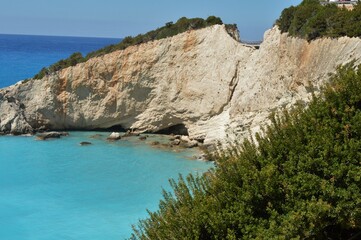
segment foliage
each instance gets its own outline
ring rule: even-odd
[[[124,38],[120,43],[114,45],[110,45],[98,50],[91,52],[84,57],[79,53],[75,53],[67,59],[63,59],[47,68],[43,68],[39,73],[34,76],[35,79],[40,79],[45,76],[67,67],[76,65],[78,63],[84,62],[92,58],[104,55],[112,52],[118,50],[123,50],[130,46],[139,45],[139,44],[170,37],[189,30],[199,29],[218,24],[223,24],[222,20],[219,17],[211,16],[205,20],[201,18],[193,18],[189,19],[185,17],[180,18],[176,23],[170,22],[166,23],[166,25],[162,27],[144,34],[141,34],[134,37],[129,36]]]
[[[302,105],[279,116],[272,116],[272,123],[263,133],[256,136],[257,144],[251,141],[239,144],[216,156],[217,167],[209,173],[200,177],[189,176],[184,180],[181,176],[178,183],[170,180],[174,193],[166,192],[157,212],[149,212],[149,218],[140,221],[134,229],[132,239],[350,239],[359,239],[361,235],[361,65],[356,71],[350,64],[340,67],[320,96],[314,98],[306,110]]]
[[[47,68],[43,68],[39,73],[34,76],[35,79],[40,79],[49,74],[50,73],[55,72],[60,70],[71,66],[75,66],[77,64],[85,61],[85,60],[80,52],[75,52],[77,53],[73,53],[69,58],[61,60],[56,63],[52,64],[51,66]]]
[[[361,4],[357,4],[351,12],[346,9],[337,7],[336,4],[327,4],[322,6],[318,0],[305,0],[298,6],[284,9],[280,17],[276,23],[281,31],[282,32],[287,32],[292,36],[302,37],[310,41],[322,37],[330,37],[335,38],[344,36],[355,37],[361,37]]]

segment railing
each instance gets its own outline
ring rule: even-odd
[[[321,5],[334,4],[350,4],[355,5],[359,2],[358,1],[354,1],[354,0],[352,1],[333,1],[321,2],[320,1]]]
[[[256,46],[260,46],[260,44],[264,41],[252,41],[240,40],[241,43],[245,45]]]

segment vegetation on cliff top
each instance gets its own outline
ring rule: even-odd
[[[134,37],[129,36],[124,38],[120,43],[114,45],[110,45],[98,50],[91,52],[84,57],[83,57],[81,53],[76,53],[72,54],[69,58],[61,60],[55,63],[48,67],[44,67],[39,73],[34,76],[35,79],[40,79],[47,75],[68,67],[73,66],[79,63],[87,61],[91,58],[100,56],[118,50],[123,50],[130,46],[136,45],[177,35],[177,34],[185,32],[191,30],[199,29],[218,24],[223,24],[222,20],[219,17],[211,16],[206,19],[198,18],[193,18],[189,19],[185,17],[180,18],[176,23],[170,22],[167,23],[162,27],[144,34],[140,34]],[[227,25],[227,28],[235,28],[235,25]]]
[[[195,177],[191,175],[185,179],[181,177],[179,182],[171,181],[174,193],[166,192],[157,212],[149,212],[149,218],[141,221],[134,229],[133,239],[352,239],[361,239],[361,65],[356,71],[351,64],[339,68],[338,73],[331,78],[331,83],[324,88],[321,96],[314,98],[306,110],[301,105],[290,112],[285,112],[281,117],[273,116],[271,125],[260,135],[256,136],[258,145],[251,141],[236,145],[228,151],[215,157],[218,166],[207,175]]]
[[[328,37],[335,38],[344,36],[353,37],[361,37],[361,4],[357,4],[351,12],[345,8],[340,8],[335,4],[327,4],[323,6],[318,0],[304,0],[301,4],[295,7],[294,6],[284,9],[280,17],[276,22],[282,32],[287,32],[292,36],[304,38],[310,41],[322,37]]]

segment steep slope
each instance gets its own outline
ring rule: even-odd
[[[32,132],[40,128],[51,129],[84,129],[107,128],[115,126],[153,132],[177,125],[184,124],[191,138],[201,139],[210,144],[227,139],[248,136],[248,129],[256,130],[266,121],[269,114],[277,108],[290,106],[298,101],[308,101],[311,91],[318,88],[327,77],[338,65],[361,57],[361,40],[356,38],[324,39],[309,42],[282,34],[275,28],[265,33],[265,39],[259,50],[245,46],[234,40],[227,32],[224,26],[217,25],[200,30],[191,31],[169,38],[131,47],[102,56],[63,70],[40,80],[32,80],[0,90],[0,131],[7,133],[19,133]]]
[[[296,103],[307,103],[312,96],[312,92],[317,92],[324,82],[329,78],[329,74],[334,72],[338,66],[354,60],[360,63],[361,53],[361,39],[344,37],[336,39],[325,38],[316,40],[311,42],[298,38],[290,37],[286,34],[281,34],[277,27],[265,32],[264,41],[258,51],[254,51],[248,59],[245,65],[239,65],[238,70],[235,90],[233,96],[224,112],[204,124],[196,127],[199,135],[204,134],[205,138],[212,142],[220,137],[222,139],[227,138],[231,140],[235,137],[239,139],[249,135],[249,130],[256,132],[260,130],[260,126],[267,120],[269,115],[276,110],[289,107]],[[208,126],[212,128],[207,130]]]

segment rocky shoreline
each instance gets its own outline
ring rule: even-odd
[[[195,149],[198,154],[192,157],[193,160],[198,160],[209,161],[208,157],[207,151],[202,142],[192,139],[187,136],[183,135],[176,135],[172,134],[168,135],[162,134],[148,134],[144,133],[127,131],[128,132],[103,132],[92,135],[87,139],[78,143],[81,146],[86,146],[93,145],[92,139],[108,141],[109,143],[117,141],[127,141],[129,140],[133,142],[143,143],[148,145],[154,148],[160,149],[168,151],[180,152],[189,149]],[[32,135],[33,134],[24,134],[20,136],[33,136],[36,140],[40,141],[44,141],[54,139],[59,139],[63,137],[67,137],[71,135],[71,132],[57,131],[51,131],[47,132],[43,132]],[[7,135],[13,135],[12,133]]]

